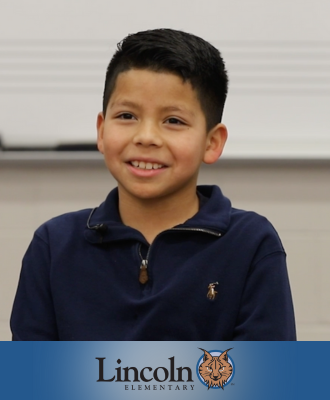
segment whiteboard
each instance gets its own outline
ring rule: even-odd
[[[54,146],[60,143],[92,142],[96,140],[96,115],[101,110],[105,71],[118,42],[128,34],[143,30],[164,27],[183,30],[201,36],[219,48],[225,60],[230,79],[229,92],[223,119],[229,130],[229,138],[224,154],[240,158],[262,157],[309,158],[330,158],[330,25],[328,21],[330,2],[326,0],[287,1],[253,0],[246,2],[239,0],[169,0],[165,1],[127,0],[123,2],[108,0],[59,0],[53,1],[31,0],[2,0],[0,7],[0,133],[5,146]]]

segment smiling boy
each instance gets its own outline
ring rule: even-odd
[[[176,225],[183,223],[198,212],[199,204],[196,188],[199,169],[202,162],[213,163],[219,158],[226,140],[227,134],[225,126],[219,123],[207,133],[206,120],[195,91],[189,82],[183,82],[181,77],[167,72],[156,72],[148,70],[131,69],[120,74],[117,79],[115,89],[110,99],[105,115],[101,112],[98,117],[98,148],[104,155],[108,169],[118,182],[119,210],[123,223],[140,231],[150,244],[157,234]]]
[[[227,92],[228,78],[220,53],[212,45],[197,37],[183,32],[166,29],[159,29],[130,35],[120,44],[108,67],[103,98],[103,110],[97,117],[98,147],[118,185],[98,208],[66,214],[48,221],[37,230],[25,256],[11,320],[13,340],[295,340],[294,316],[283,247],[274,229],[266,219],[254,213],[235,209],[217,186],[196,186],[201,163],[212,164],[221,156],[227,137],[227,131],[221,120]]]

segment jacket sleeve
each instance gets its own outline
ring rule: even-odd
[[[252,265],[248,274],[242,296],[240,309],[234,333],[234,340],[243,341],[249,340],[262,341],[281,340],[285,341],[296,340],[296,335],[294,314],[291,293],[286,264],[286,256],[284,251],[277,251],[265,256]]]
[[[10,322],[13,340],[17,341],[22,340],[34,341],[45,340],[58,340],[58,336],[54,309],[51,292],[50,277],[50,253],[48,244],[41,236],[36,233],[24,257],[17,291],[14,303]]]

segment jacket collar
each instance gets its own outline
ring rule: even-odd
[[[94,209],[89,219],[89,229],[87,226],[87,220],[84,235],[87,240],[92,243],[103,243],[126,240],[136,240],[149,245],[141,233],[135,229],[122,224],[119,212],[118,201],[118,188],[114,188],[109,194],[106,199],[98,208]],[[198,213],[184,223],[176,226],[176,228],[190,228],[205,229],[223,234],[228,230],[231,214],[231,204],[229,199],[224,197],[219,187],[215,186],[198,186],[197,189],[200,200],[200,208]],[[94,229],[90,229],[100,224],[107,225],[107,230],[104,232]]]

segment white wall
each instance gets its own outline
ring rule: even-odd
[[[124,3],[111,0],[60,0],[54,1],[32,0],[2,0],[0,6],[0,130],[6,145],[54,145],[59,142],[76,141],[93,141],[95,134],[95,115],[100,110],[105,70],[117,43],[129,33],[155,28],[166,27],[184,30],[201,36],[220,49],[226,61],[230,78],[230,91],[223,121],[230,127],[231,137],[226,150],[227,156],[252,157],[330,158],[330,122],[328,116],[330,89],[330,25],[328,21],[330,2],[326,0],[251,0],[247,1],[237,0],[139,0],[128,0]]]
[[[221,161],[216,165],[203,168],[200,177],[200,183],[215,183],[220,185],[227,196],[231,198],[234,206],[255,211],[267,216],[277,229],[285,246],[288,256],[288,266],[295,307],[299,340],[330,340],[330,255],[330,163],[272,162],[245,162]],[[8,322],[21,264],[21,259],[32,237],[33,231],[44,221],[63,212],[99,205],[115,183],[101,161],[87,162],[8,162],[3,161],[0,166],[0,340],[10,340],[10,334]]]

